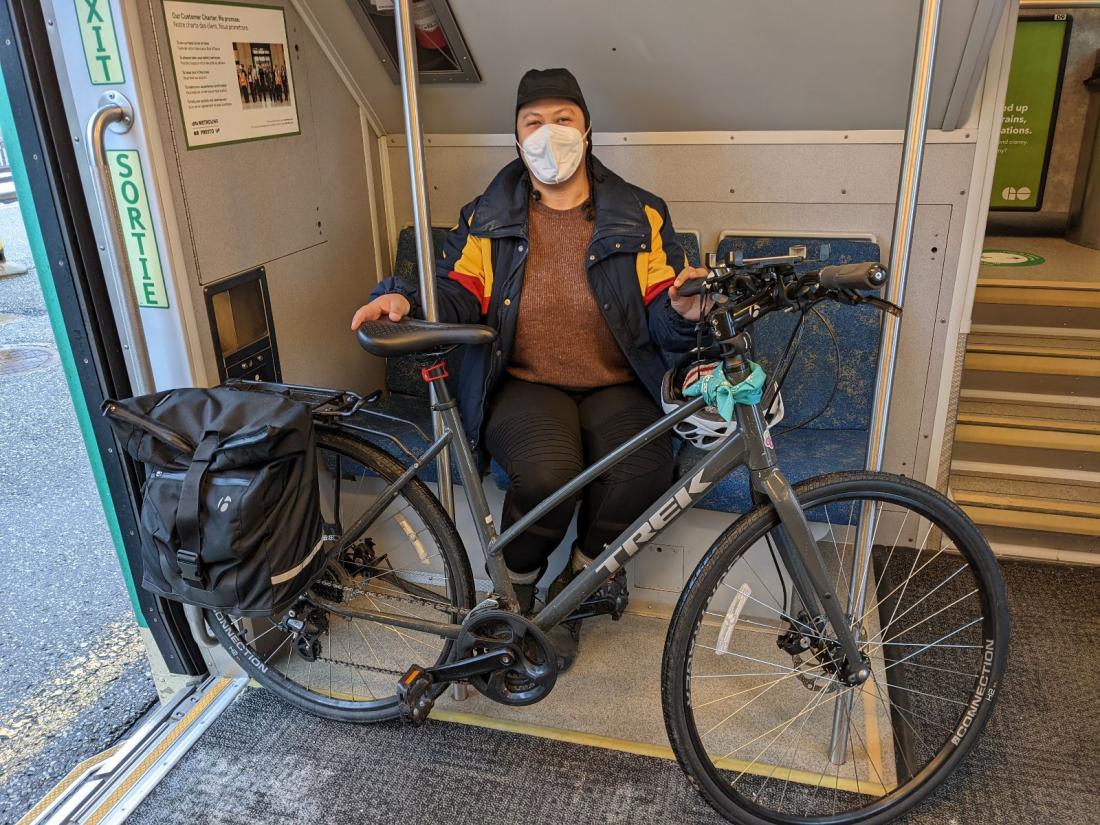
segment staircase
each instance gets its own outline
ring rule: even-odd
[[[1060,281],[1018,277],[983,277],[979,279],[963,370],[951,470],[951,495],[983,529],[995,550],[1003,554],[1100,564],[1100,261],[1096,272],[1087,280]]]

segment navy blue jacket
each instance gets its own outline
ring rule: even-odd
[[[685,352],[695,344],[695,325],[679,316],[671,307],[667,289],[688,261],[676,238],[666,205],[661,199],[623,180],[593,158],[595,225],[586,263],[588,280],[605,319],[634,372],[659,403],[660,385],[666,366],[661,351]],[[458,403],[470,442],[475,448],[480,439],[486,402],[500,381],[511,356],[528,249],[528,213],[531,184],[524,163],[519,158],[500,171],[482,195],[461,209],[459,225],[449,234],[436,270],[438,320],[453,323],[484,323],[497,329],[500,335],[494,345],[467,348],[459,372]],[[409,299],[415,315],[421,317],[418,283],[388,277],[373,290],[372,299],[386,293],[400,293]]]

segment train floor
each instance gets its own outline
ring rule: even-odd
[[[637,745],[659,727],[659,621],[648,616],[586,630],[579,662],[543,704],[527,709],[494,710],[479,699],[446,705],[440,718],[418,728],[394,723],[362,727],[319,720],[288,706],[263,689],[246,689],[132,814],[134,823],[390,823],[399,821],[467,823],[722,823],[694,792],[673,760],[661,757],[659,750],[600,740],[601,748],[550,727],[617,733]],[[974,751],[947,782],[902,821],[906,823],[1050,823],[1073,825],[1095,822],[1095,790],[1100,784],[1100,641],[1100,568],[1005,562],[1014,637],[1000,704]],[[543,724],[534,734],[517,732],[514,720]],[[634,663],[616,671],[608,663]],[[622,693],[608,692],[618,679]]]

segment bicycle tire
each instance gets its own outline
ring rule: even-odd
[[[253,679],[293,705],[314,715],[339,721],[363,723],[391,720],[400,717],[400,708],[396,695],[360,701],[311,691],[293,679],[259,659],[255,652],[244,640],[231,615],[207,610],[205,614],[207,623],[222,646]],[[399,491],[422,521],[439,550],[449,583],[452,604],[456,611],[467,611],[473,607],[474,594],[472,573],[466,553],[454,523],[446,513],[436,497],[421,480],[414,478]],[[388,483],[393,481],[406,469],[396,459],[360,436],[332,427],[317,427],[318,452],[327,449],[355,460]],[[440,654],[434,662],[417,664],[443,664],[451,648],[451,640],[443,640]],[[414,664],[411,653],[407,665]],[[436,688],[436,694],[444,689],[444,685]]]
[[[1010,629],[1003,578],[995,558],[986,541],[972,521],[951,501],[930,487],[901,476],[869,472],[848,472],[820,476],[795,486],[795,494],[804,511],[827,512],[825,505],[864,496],[869,500],[886,502],[896,510],[903,506],[929,519],[929,535],[933,524],[949,538],[965,561],[964,566],[979,585],[984,621],[979,639],[992,638],[993,650],[990,670],[975,686],[976,711],[965,725],[961,741],[953,742],[951,736],[945,738],[934,758],[921,770],[901,781],[890,791],[883,782],[883,794],[877,801],[857,810],[831,814],[783,813],[784,797],[780,796],[776,810],[769,810],[736,789],[728,777],[735,769],[728,769],[725,778],[707,753],[696,725],[691,699],[694,641],[703,625],[703,611],[722,583],[725,575],[744,556],[748,564],[748,550],[779,524],[778,515],[770,503],[759,505],[724,531],[706,553],[691,576],[676,606],[667,635],[662,664],[662,702],[666,729],[677,760],[693,785],[709,805],[729,821],[751,825],[805,823],[857,823],[871,825],[892,820],[922,800],[945,779],[974,745],[987,721],[997,698],[996,688],[1004,675]],[[768,793],[766,787],[778,773],[774,767],[766,780],[750,775],[759,796],[763,793],[774,802],[775,788]],[[805,748],[801,740],[815,708],[798,724],[801,729],[784,757]],[[886,632],[895,619],[904,594],[904,588],[884,629],[880,650],[887,651]],[[796,792],[805,794],[806,786],[797,784],[810,780],[795,779]],[[721,680],[721,676],[696,676],[695,683],[700,684],[702,679]],[[751,598],[751,588],[741,587],[734,591]],[[876,609],[882,611],[886,598],[876,598]],[[887,679],[886,693],[892,704],[894,695]],[[781,781],[791,783],[795,772],[789,771]],[[779,676],[794,686],[793,673]],[[872,700],[864,700],[876,715],[879,710]],[[739,780],[754,768],[740,768]],[[714,681],[694,689],[704,693]],[[965,647],[940,641],[940,647]],[[759,704],[753,711],[757,715],[764,713]],[[962,671],[964,685],[971,674]],[[893,659],[891,667],[906,661]],[[892,713],[886,717],[892,725],[895,718]],[[755,769],[762,775],[766,763]],[[849,709],[849,729],[854,715]],[[837,767],[837,786],[840,782],[840,771]],[[820,778],[814,797],[822,786]],[[781,732],[791,729],[790,721]],[[916,570],[917,551],[912,569]],[[896,731],[893,739],[900,745]],[[749,669],[735,666],[734,671]],[[990,689],[979,691],[981,684]]]

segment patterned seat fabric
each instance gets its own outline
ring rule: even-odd
[[[773,432],[779,464],[792,483],[831,471],[862,469],[865,465],[880,340],[881,314],[870,306],[847,306],[830,302],[818,305],[808,317],[782,391],[786,416]],[[755,357],[770,375],[776,370],[798,318],[787,313],[772,313],[753,326]],[[718,244],[719,257],[740,249],[746,258],[786,255],[791,245],[805,244],[811,256],[816,256],[822,240],[812,238],[726,237]],[[733,513],[744,512],[752,506],[746,471],[743,467],[719,483],[700,503],[703,508]],[[816,269],[823,265],[880,260],[879,245],[866,240],[829,239],[830,252],[827,261],[801,264],[800,270]],[[690,446],[678,453],[678,468],[685,472],[701,454]]]

